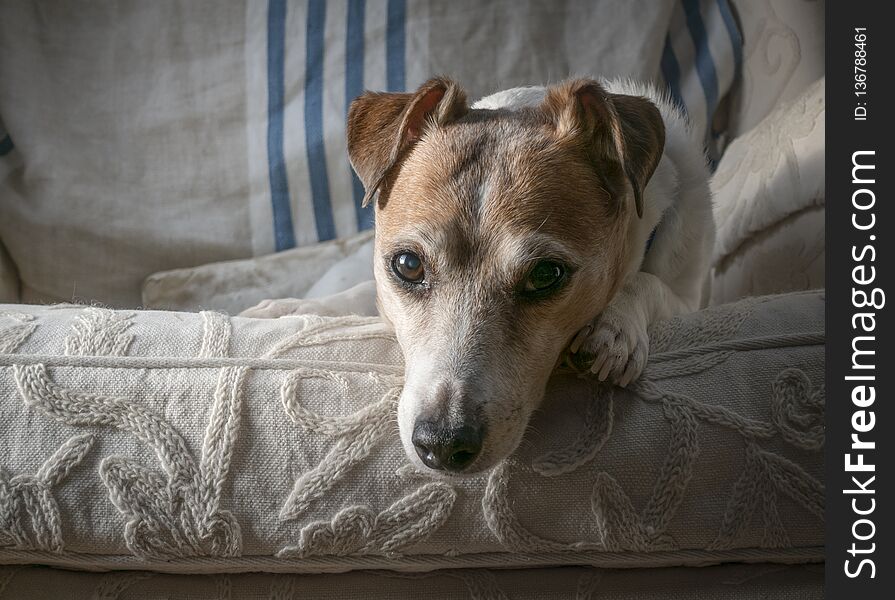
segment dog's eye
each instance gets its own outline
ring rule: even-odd
[[[541,261],[535,265],[528,275],[524,283],[524,291],[529,293],[546,291],[552,288],[561,282],[566,271],[561,264],[551,261]]]
[[[408,251],[404,251],[394,256],[392,260],[392,268],[395,274],[402,280],[409,283],[421,283],[425,276],[425,270],[421,258],[417,255]]]

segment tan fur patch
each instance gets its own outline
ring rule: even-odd
[[[366,206],[389,173],[420,138],[429,124],[444,125],[462,116],[468,110],[465,93],[457,84],[447,78],[433,78],[428,81],[414,94],[390,94],[367,92],[352,102],[348,117],[347,137],[349,157],[366,189],[363,205]]]
[[[658,164],[663,152],[665,135],[664,124],[657,107],[645,98],[607,93],[597,81],[586,79],[574,79],[548,89],[543,108],[555,124],[558,137],[580,140],[593,152],[593,160],[604,168],[607,184],[616,196],[624,196],[617,179],[624,178],[631,185],[638,217],[643,215],[642,191]]]

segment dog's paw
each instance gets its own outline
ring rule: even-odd
[[[646,326],[641,320],[622,311],[609,307],[603,314],[578,333],[569,348],[568,359],[572,367],[581,372],[589,372],[595,374],[599,380],[608,382],[624,387],[638,378],[646,366],[649,350],[649,340]]]
[[[239,316],[243,317],[258,318],[276,318],[305,312],[307,301],[288,298],[290,299],[267,299],[262,301],[256,305],[241,312]]]

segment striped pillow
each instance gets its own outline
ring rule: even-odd
[[[405,91],[408,62],[415,60],[407,51],[408,21],[418,17],[419,3],[395,0],[380,3],[352,0],[342,3],[309,0],[306,7],[283,0],[269,0],[267,8],[268,127],[256,129],[254,135],[266,135],[267,157],[259,153],[256,169],[268,169],[275,251],[343,236],[372,226],[371,207],[362,208],[363,187],[348,165],[344,139],[344,121],[348,103],[365,89]],[[714,167],[725,142],[723,124],[715,119],[716,111],[738,76],[742,60],[742,39],[728,0],[683,0],[674,3],[661,56],[659,79],[666,83],[670,93],[690,118],[695,129],[706,139],[707,156]],[[294,96],[287,101],[284,80],[290,76],[288,40],[304,38],[304,79],[292,83],[303,86],[304,102]],[[305,150],[287,159],[284,147],[291,141]],[[532,72],[528,84],[549,81],[552,74]],[[291,10],[301,14],[301,18],[288,19]],[[290,28],[304,28],[304,32],[286,33]]]
[[[743,39],[728,0],[682,0],[675,5],[663,50],[661,62],[662,77],[671,95],[687,114],[696,131],[705,138],[707,153],[712,169],[716,165],[725,144],[725,122],[715,117],[719,107],[740,76],[743,58]]]
[[[402,92],[405,88],[407,0],[389,0],[385,2],[310,0],[306,3],[269,0],[266,7],[261,2],[249,6],[249,10],[267,11],[267,128],[249,129],[249,136],[265,136],[267,156],[259,155],[255,169],[268,170],[275,250],[280,251],[302,244],[340,237],[372,226],[372,208],[361,208],[363,188],[347,161],[344,126],[349,100],[361,94],[365,88]],[[290,76],[292,86],[303,87],[304,102],[293,93],[287,103],[286,82]],[[294,222],[292,213],[295,207],[307,217],[313,216],[313,226]],[[302,54],[305,62],[303,82],[291,63]],[[303,145],[305,152],[291,155],[287,161],[286,145]],[[287,48],[288,41],[303,39],[305,48]],[[292,198],[306,199],[294,207]],[[264,102],[263,95],[259,94],[256,102]],[[299,13],[290,19],[289,12]]]

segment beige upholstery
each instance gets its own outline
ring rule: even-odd
[[[711,282],[711,303],[719,304],[747,296],[824,287],[825,218],[825,79],[821,78],[793,100],[782,103],[756,127],[733,141],[725,153],[711,182],[718,233]]]
[[[653,328],[650,362],[642,379],[628,390],[608,389],[572,375],[557,376],[520,452],[487,474],[463,479],[441,479],[410,469],[395,431],[394,408],[404,369],[391,332],[377,318],[304,316],[265,320],[226,317],[219,313],[128,312],[86,307],[2,307],[0,335],[0,562],[39,563],[69,567],[151,569],[174,572],[232,572],[256,570],[314,572],[379,567],[406,571],[475,566],[510,567],[565,564],[610,567],[697,565],[720,561],[802,562],[823,560],[823,408],[824,305],[822,293],[805,293],[748,300],[667,321]]]

